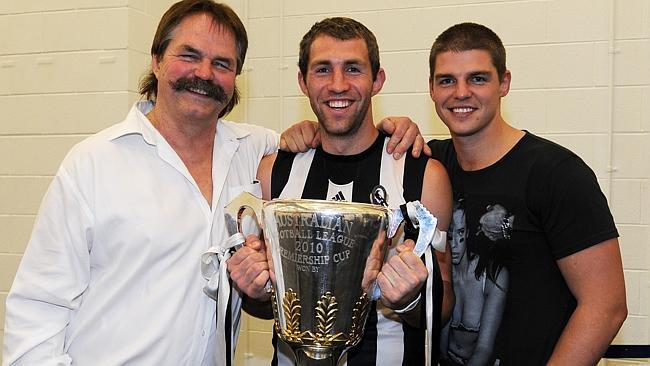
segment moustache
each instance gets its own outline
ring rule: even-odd
[[[226,103],[228,100],[228,96],[224,89],[220,85],[198,78],[181,78],[175,81],[170,81],[170,86],[176,91],[186,90],[192,92],[200,92],[220,103]]]

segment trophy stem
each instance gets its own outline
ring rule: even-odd
[[[302,347],[294,348],[293,350],[296,360],[296,366],[336,366],[344,351],[346,351],[338,348],[310,346],[308,347]]]

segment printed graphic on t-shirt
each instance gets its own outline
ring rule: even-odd
[[[487,206],[484,213],[481,213],[477,228],[473,233],[469,230],[464,201],[461,197],[455,204],[448,234],[451,249],[453,284],[456,300],[450,321],[443,329],[441,336],[441,365],[465,365],[469,364],[498,365],[500,360],[494,358],[493,353],[496,336],[502,317],[508,285],[508,271],[496,262],[495,241],[510,240],[514,218],[502,205],[496,204]],[[479,337],[485,347],[477,347]]]

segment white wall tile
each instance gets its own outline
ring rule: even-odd
[[[615,1],[615,35],[617,39],[646,38],[650,37],[650,3],[646,0],[627,0],[623,1]]]
[[[454,23],[470,21],[485,25],[497,33],[505,45],[543,43],[546,39],[546,30],[547,26],[546,21],[540,21],[540,17],[546,13],[546,1],[518,1],[513,2],[498,2],[490,4],[473,4],[458,7],[459,20],[454,19]],[[438,18],[444,29],[453,24],[451,20],[443,18]]]
[[[648,317],[642,316],[628,315],[628,316],[621,329],[612,344],[650,344]]]
[[[639,298],[639,314],[646,317],[650,315],[650,272],[644,271],[639,274],[640,291]]]
[[[249,105],[248,122],[251,123],[273,129],[279,132],[283,130],[288,125],[283,125],[280,120],[280,98],[252,98],[248,100]],[[284,123],[291,123],[297,121],[284,121]]]
[[[615,132],[650,132],[650,115],[648,105],[650,101],[646,98],[650,93],[650,89],[647,85],[640,87],[617,87],[614,89],[613,120],[614,123],[613,128]]]
[[[277,57],[279,54],[280,38],[280,26],[279,19],[274,17],[275,18],[263,18],[251,19],[248,24],[249,44],[249,48],[248,55],[251,57]]]
[[[618,52],[615,58],[615,70],[614,72],[616,85],[646,85],[650,84],[650,57],[650,39],[643,40],[621,41],[616,41],[616,48]]]
[[[278,58],[264,58],[260,59],[248,59],[248,66],[250,70],[248,73],[248,88],[249,96],[255,98],[276,96],[280,96],[282,79],[281,77],[282,71],[280,62]],[[295,78],[292,83],[296,83]]]
[[[129,10],[125,8],[119,8],[117,9],[101,9],[84,11],[79,13],[78,21],[80,26],[87,31],[89,36],[83,37],[79,49],[98,50],[124,49],[128,46],[129,36]]]
[[[54,175],[56,172],[60,163],[72,146],[83,139],[84,135],[74,135],[72,136],[40,136],[18,137],[0,137],[0,156],[20,156],[20,159],[7,159],[0,167],[0,175],[16,175],[20,176],[31,175]]]
[[[638,271],[631,271],[628,270],[624,271],[626,296],[626,301],[629,315],[635,315],[640,316],[640,310],[640,302],[641,280],[640,275],[641,277],[642,272]]]
[[[24,253],[25,248],[30,237],[35,216],[31,215],[24,215],[20,216],[12,215],[0,215],[0,230],[3,234],[0,238],[0,252],[18,254]]]
[[[250,18],[275,17],[280,16],[281,4],[280,0],[248,0],[248,14]]]
[[[600,133],[607,132],[609,121],[609,105],[608,92],[606,88],[588,88],[584,89],[565,89],[547,90],[545,97],[547,105],[547,127],[549,132],[558,133]]]
[[[608,39],[608,32],[611,12],[609,6],[610,1],[606,0],[574,0],[570,1],[558,0],[547,1],[548,13],[546,16],[548,31],[548,41],[553,42],[566,42],[585,41],[604,40]]]
[[[650,239],[650,229],[644,225],[625,225],[621,224],[616,226],[620,236],[619,241],[624,268],[634,270],[650,270],[650,253],[647,245],[645,245]]]
[[[68,10],[74,9],[78,6],[79,0],[46,0],[48,1],[40,0],[22,0],[20,1],[8,1],[9,9],[8,7],[9,12],[14,13],[39,12],[49,11]]]
[[[428,93],[408,94],[389,94],[385,95],[380,93],[373,100],[373,114],[375,123],[385,117],[392,116],[407,116],[417,123],[423,135],[427,135],[448,134],[448,130],[444,124],[440,121],[435,111],[434,105]]]
[[[4,42],[6,49],[1,52],[4,54],[10,53],[15,54],[42,52],[44,48],[43,31],[43,15],[39,13],[33,13],[31,14],[11,15],[3,16],[3,21],[6,25],[5,26],[11,36],[6,38]]]
[[[640,133],[630,134],[616,133],[613,137],[613,164],[617,169],[614,176],[617,178],[650,178],[650,148],[650,132],[646,133]]]
[[[128,6],[133,0],[78,0],[78,8],[82,9],[95,8],[105,8],[124,7]]]
[[[537,134],[550,132],[547,126],[547,105],[546,92],[543,90],[511,90],[508,95],[502,99],[502,115],[507,122],[520,129],[525,129]],[[513,75],[513,82],[517,81],[517,75]]]
[[[394,93],[428,93],[428,82],[429,68],[428,63],[429,51],[417,51],[415,52],[398,52],[382,53],[380,56],[380,62],[386,73],[386,81],[381,92],[385,94]]]
[[[286,96],[299,97],[304,96],[300,88],[298,80],[298,76],[299,68],[297,64],[298,60],[297,56],[295,57],[287,57],[283,58],[283,62],[280,66],[281,74],[281,87],[282,95]]]
[[[0,98],[0,109],[4,113],[3,122],[0,126],[0,134],[36,134],[93,133],[123,119],[131,105],[132,96],[125,92],[113,93],[68,94],[50,95],[44,94],[36,95],[14,96]],[[46,104],[49,108],[38,108]]]
[[[0,323],[0,330],[3,330],[4,328],[5,311],[6,307],[5,305],[6,303],[6,297],[7,297],[6,293],[0,293],[0,319],[3,319]],[[0,332],[0,343],[2,340],[2,335],[1,337],[2,332]]]
[[[7,292],[10,288],[13,281],[14,277],[22,256],[15,254],[6,254],[0,253],[0,291]]]
[[[51,177],[9,177],[5,176],[0,178],[0,215],[14,214],[15,215],[34,215],[37,213],[41,200],[51,181]]]
[[[283,130],[297,121],[306,120],[317,120],[306,97],[286,97],[282,99],[283,107],[283,119],[281,122],[281,129]]]
[[[547,88],[590,87],[595,86],[597,78],[596,68],[599,58],[606,58],[607,54],[597,54],[595,45],[591,43],[576,43],[572,44],[516,46],[508,48],[509,68],[515,72],[517,76],[516,88]]]
[[[299,44],[302,38],[305,34],[316,22],[320,21],[324,17],[314,16],[299,16],[297,17],[285,17],[282,21],[281,34],[281,44],[282,46],[281,51],[282,56],[289,57],[294,56],[292,61],[295,65],[298,60],[299,48]]]
[[[611,190],[611,199],[609,203],[614,218],[617,223],[626,224],[641,224],[641,203],[639,199],[641,196],[641,181],[637,180],[628,180],[616,179],[612,181]]]
[[[149,56],[150,53],[151,45],[156,31],[158,19],[154,18],[148,14],[138,11],[132,10],[128,12],[128,47],[131,49],[142,52]]]

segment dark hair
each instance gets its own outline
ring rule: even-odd
[[[151,46],[151,55],[158,60],[162,58],[170,42],[173,38],[178,25],[188,16],[196,14],[205,14],[213,18],[213,22],[232,33],[236,41],[237,57],[236,74],[240,75],[244,62],[248,45],[247,33],[241,20],[231,8],[224,4],[216,3],[211,0],[183,0],[171,6],[161,18]],[[155,100],[157,95],[158,81],[153,71],[149,70],[140,82],[139,87],[140,94],[149,100]],[[219,116],[220,118],[230,112],[239,101],[239,92],[235,85],[234,95]]]
[[[306,80],[307,71],[310,55],[310,48],[315,39],[319,36],[324,34],[340,40],[347,40],[360,38],[365,41],[368,51],[368,56],[371,66],[373,81],[375,80],[380,67],[379,54],[379,48],[374,34],[366,27],[357,21],[350,18],[342,17],[327,18],[314,24],[310,29],[303,37],[300,43],[299,58],[298,66],[303,76],[303,80]]]
[[[450,51],[454,52],[458,52],[474,50],[483,50],[488,52],[497,71],[499,80],[502,81],[506,71],[506,51],[498,35],[485,26],[479,24],[467,22],[454,25],[446,30],[438,36],[432,46],[429,57],[430,77],[433,78],[435,69],[436,56],[441,53]]]

